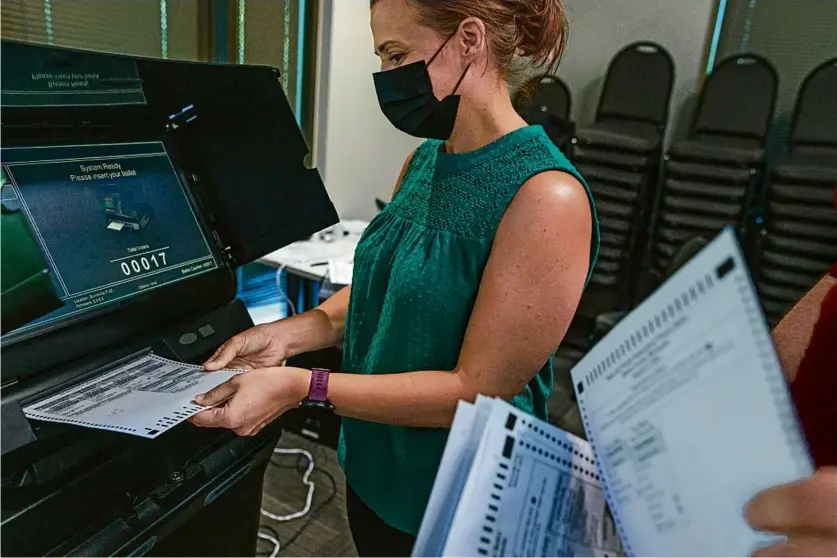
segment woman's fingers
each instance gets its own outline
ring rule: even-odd
[[[765,531],[788,534],[795,533],[812,533],[837,537],[837,468],[822,468],[814,475],[807,479],[766,490],[758,495],[748,504],[746,513],[748,521],[754,528]]]
[[[778,543],[759,549],[753,553],[753,557],[812,557],[837,556],[837,538],[833,537],[800,536],[789,538],[786,542]]]
[[[189,422],[197,426],[207,428],[228,428],[227,408],[224,406],[207,409],[189,418]]]

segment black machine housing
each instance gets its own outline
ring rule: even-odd
[[[263,474],[281,429],[275,424],[254,437],[240,438],[226,431],[199,429],[185,422],[153,440],[121,434],[26,419],[20,408],[148,351],[185,362],[200,363],[227,338],[253,325],[243,304],[236,298],[236,268],[336,223],[338,217],[317,172],[304,166],[309,151],[280,84],[278,70],[268,67],[215,65],[142,59],[2,41],[2,147],[111,144],[123,142],[162,141],[219,266],[212,270],[109,304],[101,309],[20,334],[4,335],[2,345],[2,521],[0,543],[4,555],[254,555]],[[26,75],[92,76],[83,95],[25,97]],[[147,207],[101,199],[102,229],[117,219],[126,222],[115,234],[131,235],[158,219]]]

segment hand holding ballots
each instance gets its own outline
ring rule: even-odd
[[[193,402],[194,396],[214,388],[243,371],[239,370],[222,370],[208,375],[202,367],[173,361],[151,353],[143,353],[127,359],[85,381],[27,405],[23,410],[27,418],[74,425],[154,439],[208,407]]]
[[[479,398],[475,405],[460,402],[414,551],[414,556],[612,556],[623,553],[642,556],[743,556],[775,538],[752,530],[744,519],[744,506],[760,490],[811,476],[813,467],[757,297],[733,232],[727,229],[601,340],[571,372],[589,444],[497,400]]]

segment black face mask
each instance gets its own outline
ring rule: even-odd
[[[434,95],[428,67],[435,59],[453,35],[450,36],[439,48],[428,62],[420,61],[389,70],[375,73],[373,77],[380,106],[383,113],[396,128],[412,136],[431,139],[447,140],[453,131],[460,99],[455,93],[465,76],[470,66],[466,67],[452,92],[440,101]]]

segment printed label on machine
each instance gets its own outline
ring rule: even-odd
[[[63,423],[130,434],[153,439],[206,408],[193,402],[195,396],[210,390],[243,371],[237,370],[225,370],[208,373],[199,366],[176,362],[152,354],[148,354],[87,381],[24,408],[26,418]]]

